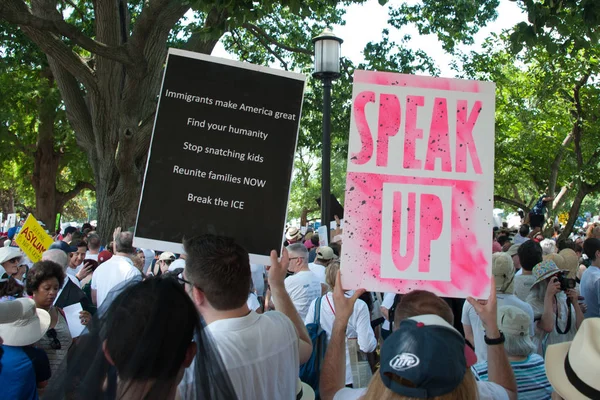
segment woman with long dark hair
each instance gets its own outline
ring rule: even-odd
[[[235,399],[235,394],[216,348],[205,332],[195,306],[179,282],[167,273],[159,277],[152,277],[140,282],[128,282],[112,290],[108,297],[110,306],[105,310],[101,309],[88,327],[89,333],[84,333],[70,356],[64,373],[60,382],[48,388],[45,399],[59,399],[63,394],[72,399],[174,399],[185,368],[195,363],[197,399]]]

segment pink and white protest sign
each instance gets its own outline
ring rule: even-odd
[[[493,214],[493,200],[495,83],[378,72],[355,71],[354,78],[345,203],[345,221],[342,264],[342,280],[345,288],[365,288],[372,291],[404,293],[417,289],[428,290],[445,297],[488,297],[490,284]]]

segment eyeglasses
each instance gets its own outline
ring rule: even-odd
[[[191,287],[195,287],[201,291],[203,291],[202,288],[197,285],[196,285],[190,281],[189,281],[184,278],[179,276],[181,274],[178,274],[176,278],[180,283],[189,285]]]
[[[61,344],[59,340],[58,339],[56,329],[52,328],[47,331],[46,335],[51,339],[50,346],[52,349],[56,350],[60,350],[61,348]]]
[[[289,261],[296,259],[304,259],[304,257],[293,257],[288,259],[291,260]]]

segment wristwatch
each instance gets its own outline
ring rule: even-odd
[[[502,331],[498,331],[500,332],[500,337],[492,339],[488,338],[487,335],[484,335],[484,340],[487,345],[496,345],[503,344],[505,341],[505,337]]]

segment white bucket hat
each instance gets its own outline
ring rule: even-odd
[[[0,336],[3,340],[5,345],[12,346],[27,346],[35,343],[43,337],[50,325],[50,316],[48,312],[42,309],[36,308],[35,302],[31,299],[27,298],[22,298],[1,304],[3,313],[5,306],[10,309],[9,316],[14,322],[0,323]]]
[[[600,381],[598,377],[597,367],[600,363],[600,347],[597,343],[600,336],[600,318],[589,318],[584,320],[572,342],[567,342],[548,346],[545,357],[545,365],[548,378],[554,389],[562,398],[570,400],[600,399]]]
[[[1,247],[0,250],[0,265],[5,262],[14,258],[21,258],[23,257],[21,252],[17,248],[9,247]]]

